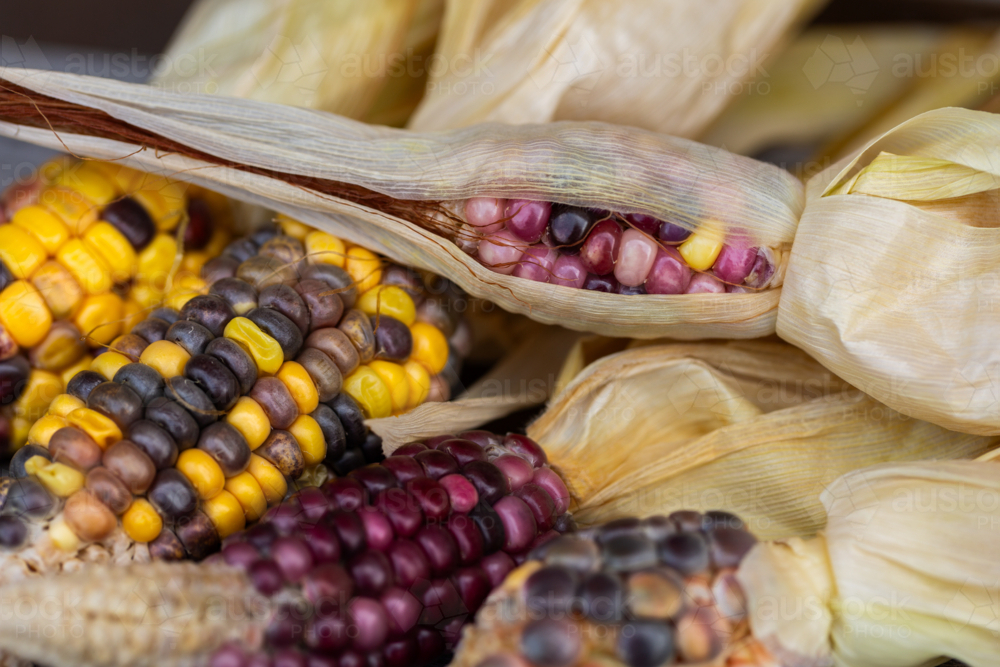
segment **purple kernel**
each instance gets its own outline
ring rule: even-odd
[[[658,251],[646,281],[645,287],[648,294],[682,294],[686,292],[692,277],[692,271],[681,257],[677,250],[672,247],[661,247]]]
[[[458,438],[474,442],[485,450],[491,447],[497,447],[502,445],[503,438],[500,436],[489,431],[481,430],[473,430],[463,432],[458,434]]]
[[[341,552],[340,542],[331,527],[321,524],[304,527],[302,536],[313,555],[315,563],[337,562],[340,558]]]
[[[353,640],[353,647],[359,651],[372,651],[382,646],[388,635],[388,619],[385,611],[381,604],[376,600],[364,597],[356,597],[349,603],[349,616],[358,634]]]
[[[536,245],[526,248],[513,272],[513,276],[544,283],[548,282],[552,279],[554,265],[559,255],[557,251],[542,245]]]
[[[661,224],[657,233],[659,239],[665,243],[672,244],[678,244],[684,241],[691,235],[691,231],[672,223],[664,221]]]
[[[417,582],[429,579],[430,575],[430,565],[421,547],[413,541],[407,540],[396,540],[388,549],[387,554],[392,564],[396,582],[400,586],[408,588]]]
[[[769,248],[761,246],[758,250],[753,267],[745,280],[745,284],[750,287],[759,289],[765,287],[771,280],[776,270],[776,263],[773,251]]]
[[[348,473],[348,477],[355,479],[361,483],[371,496],[386,489],[396,487],[397,483],[396,479],[390,471],[378,464],[371,464]]]
[[[385,459],[381,464],[386,469],[390,471],[401,485],[418,478],[424,477],[425,474],[421,465],[410,456],[404,455],[399,455],[398,450],[397,453]]]
[[[560,515],[568,511],[570,502],[570,495],[567,487],[559,475],[550,468],[544,467],[536,470],[533,476],[533,482],[547,491],[555,503],[555,514]]]
[[[439,480],[440,484],[445,488],[448,494],[451,507],[454,512],[461,513],[467,513],[473,509],[479,502],[479,495],[477,490],[467,478],[460,474],[452,474],[444,477]]]
[[[530,463],[533,467],[537,468],[547,463],[547,456],[542,448],[534,441],[526,436],[514,433],[509,433],[504,439],[503,444],[510,452],[523,458]]]
[[[434,436],[425,439],[423,442],[428,449],[436,449],[442,443],[455,438],[455,435],[445,434]]]
[[[305,642],[310,648],[331,653],[340,651],[349,645],[350,641],[346,619],[339,612],[333,614],[315,617],[309,621],[305,634]]]
[[[529,462],[521,457],[509,454],[505,454],[495,459],[492,462],[507,478],[511,491],[516,491],[531,480],[534,470]]]
[[[473,461],[486,461],[486,455],[482,447],[471,441],[459,439],[453,439],[440,444],[437,449],[454,457],[460,468]]]
[[[253,585],[260,593],[266,596],[271,596],[281,590],[285,582],[281,571],[277,565],[273,561],[267,560],[259,560],[251,565],[248,571],[248,574]]]
[[[626,296],[641,295],[647,294],[647,292],[644,285],[632,286],[620,285],[617,294]]]
[[[499,551],[481,559],[480,566],[489,579],[491,585],[494,589],[501,584],[509,573],[515,568],[515,563],[508,554],[502,551]]]
[[[622,230],[618,223],[612,220],[604,220],[595,225],[581,249],[579,256],[585,268],[590,272],[599,276],[604,276],[612,273],[619,255],[620,245],[622,237]]]
[[[485,461],[472,461],[463,468],[462,473],[472,484],[476,489],[481,499],[491,505],[511,492],[510,486],[505,476],[495,464]]]
[[[418,650],[418,663],[425,663],[442,654],[445,650],[445,643],[439,631],[433,628],[427,627],[422,627],[417,629],[416,638]]]
[[[578,256],[574,255],[561,254],[554,263],[550,280],[552,284],[576,288],[581,288],[586,280],[587,273],[587,269],[583,262]]]
[[[531,243],[537,242],[542,236],[548,223],[551,211],[551,203],[547,202],[526,200],[508,200],[505,209],[505,217],[507,217],[507,228],[521,240]]]
[[[330,500],[321,490],[315,487],[307,487],[300,490],[296,495],[304,514],[306,518],[312,521],[318,520],[328,511],[333,508]]]
[[[305,655],[296,649],[292,648],[285,648],[274,653],[273,660],[273,667],[308,667],[308,663]]]
[[[411,457],[422,451],[429,449],[425,444],[417,442],[411,442],[413,443],[408,443],[402,446],[393,452],[393,456],[406,456]]]
[[[423,550],[434,576],[446,576],[457,566],[458,556],[458,548],[453,537],[445,528],[435,525],[430,525],[423,528],[417,535],[414,540]]]
[[[365,509],[358,513],[364,525],[366,540],[369,549],[383,550],[387,549],[396,536],[389,520],[383,513],[369,509]]]
[[[324,603],[331,603],[334,609],[338,609],[352,597],[354,590],[354,584],[349,574],[339,563],[328,563],[316,567],[302,579],[302,588],[304,596],[318,609],[325,608]]]
[[[226,563],[232,566],[246,571],[255,562],[261,558],[260,554],[254,546],[245,542],[241,543],[237,542],[226,545],[222,551],[222,555]]]
[[[298,642],[304,634],[304,629],[299,618],[293,618],[293,613],[290,607],[282,606],[266,628],[265,635],[266,643],[274,647],[290,646]]]
[[[423,513],[420,507],[419,501],[406,491],[402,489],[388,489],[377,496],[373,505],[377,509],[388,518],[396,534],[402,537],[410,537],[416,533],[423,524]]]
[[[753,268],[757,258],[757,248],[750,248],[732,244],[728,244],[723,246],[712,268],[715,275],[723,282],[735,284],[742,284]]]
[[[698,273],[693,276],[685,294],[716,293],[725,293],[725,284],[721,282],[712,275],[704,273]]]
[[[304,525],[306,525],[306,518],[300,505],[297,499],[293,497],[278,505],[271,508],[266,512],[262,518],[263,522],[272,524],[280,534],[289,534],[297,532]]]
[[[313,567],[314,563],[313,555],[305,541],[297,537],[283,537],[276,540],[271,546],[271,557],[278,566],[285,580],[291,582],[297,582]]]
[[[513,496],[506,496],[494,505],[494,509],[500,517],[505,533],[504,550],[510,553],[517,553],[527,548],[535,538],[537,531],[535,519],[532,512],[522,499]]]
[[[653,216],[636,213],[626,214],[625,217],[631,227],[647,234],[654,235],[658,232],[662,225],[661,221]]]
[[[555,502],[549,493],[542,486],[532,483],[524,485],[515,495],[522,500],[532,512],[538,531],[543,532],[551,528],[557,515]]]
[[[419,504],[426,518],[430,521],[439,521],[447,517],[450,512],[451,504],[447,489],[437,480],[425,477],[415,480],[407,485],[407,489]]]
[[[446,475],[458,472],[459,466],[453,457],[443,452],[432,450],[419,453],[414,458],[420,463],[428,477],[434,479],[438,479]]]
[[[350,554],[357,553],[365,547],[366,541],[364,526],[361,519],[356,512],[337,511],[329,514],[324,519],[335,531],[345,553]]]
[[[242,534],[245,542],[254,546],[260,552],[265,555],[270,553],[270,546],[279,535],[275,527],[268,523],[258,522],[257,524],[248,529]]]
[[[352,478],[342,477],[325,483],[321,488],[322,492],[333,502],[336,508],[345,511],[355,511],[366,504],[367,494],[360,482]]]
[[[381,595],[380,601],[386,612],[390,631],[392,635],[397,636],[403,635],[410,631],[417,624],[422,610],[422,605],[409,591],[398,587],[391,587]]]
[[[620,285],[613,275],[601,276],[594,274],[588,274],[586,279],[582,288],[586,290],[596,291],[606,293],[619,293]]]
[[[482,535],[472,518],[466,515],[457,514],[450,517],[447,524],[447,528],[457,544],[459,563],[463,565],[470,565],[475,563],[483,557],[484,543]]]
[[[409,667],[413,664],[418,652],[416,641],[412,636],[406,636],[394,640],[387,643],[383,651],[383,655],[385,662],[385,667]]]
[[[244,667],[246,657],[242,649],[235,645],[231,644],[226,644],[218,649],[212,656],[209,663],[209,667]]]
[[[489,578],[480,568],[464,567],[459,569],[452,575],[451,580],[458,592],[460,598],[468,611],[478,610],[490,592],[491,588]]]
[[[385,554],[379,551],[370,549],[352,558],[349,567],[349,572],[357,587],[359,593],[363,595],[378,595],[394,584],[391,562]]]

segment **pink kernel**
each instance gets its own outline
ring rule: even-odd
[[[686,292],[687,294],[710,293],[726,293],[726,285],[710,274],[700,273],[693,276]]]
[[[492,461],[503,473],[507,478],[512,492],[516,491],[531,480],[534,471],[530,463],[520,457],[510,454],[505,454]]]
[[[519,238],[530,243],[535,243],[541,238],[548,223],[551,212],[551,203],[547,202],[524,200],[509,200],[506,205],[504,216],[508,218],[507,227]]]
[[[447,490],[452,510],[457,513],[469,513],[478,503],[478,492],[468,479],[459,474],[451,474],[443,477],[438,481]]]
[[[553,267],[558,256],[558,252],[543,245],[535,245],[527,248],[519,261],[512,274],[517,277],[544,283],[549,281],[553,274]]]
[[[490,234],[500,231],[504,226],[501,221],[504,217],[505,200],[487,197],[474,197],[467,200],[465,204],[465,216],[468,223],[478,228],[483,234]]]
[[[534,483],[546,490],[555,502],[555,514],[560,515],[568,511],[570,500],[570,495],[568,489],[563,481],[557,473],[550,468],[546,467],[541,467],[535,470],[532,481]]]
[[[684,294],[688,288],[692,277],[692,271],[675,248],[668,246],[659,249],[646,281],[646,291],[650,294]]]
[[[478,250],[478,256],[481,262],[495,272],[507,275],[512,274],[527,246],[509,230],[503,230],[487,237],[480,242]]]
[[[713,273],[723,282],[734,284],[742,284],[754,267],[757,257],[757,247],[750,248],[737,245],[724,245],[713,266]]]
[[[634,287],[644,283],[653,265],[659,247],[657,243],[640,231],[633,229],[628,229],[623,233],[617,262],[615,266],[614,274],[616,278],[622,285]]]
[[[588,272],[582,260],[577,255],[569,255],[563,254],[558,257],[554,264],[550,281],[553,284],[566,286],[579,289],[581,288],[586,280]]]

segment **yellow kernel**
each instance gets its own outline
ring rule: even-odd
[[[44,246],[30,233],[21,227],[16,225],[5,224],[0,226],[0,258],[15,278],[22,279],[30,277],[46,260],[48,256]]]
[[[203,267],[213,256],[204,251],[191,251],[185,253],[180,266],[180,270],[186,272],[196,275],[200,273]]]
[[[186,199],[182,186],[168,182],[162,177],[148,175],[140,189],[133,192],[131,196],[149,212],[160,232],[170,232],[176,228],[186,213]]]
[[[63,392],[64,386],[59,376],[51,372],[32,368],[27,383],[20,397],[15,404],[15,414],[26,418],[33,422],[43,416],[54,399]]]
[[[123,366],[134,362],[126,356],[116,351],[107,351],[94,358],[92,363],[90,369],[98,373],[110,381]]]
[[[293,219],[283,214],[278,214],[277,221],[283,233],[294,238],[299,241],[303,241],[313,230],[313,228],[303,223]]]
[[[140,357],[140,362],[153,368],[164,378],[172,378],[183,374],[184,368],[190,357],[189,353],[178,345],[169,341],[161,340],[152,343],[146,347]]]
[[[296,438],[307,466],[315,465],[322,462],[326,455],[326,442],[322,430],[316,420],[306,414],[301,414],[287,430]]]
[[[146,310],[144,306],[134,299],[129,299],[124,303],[123,311],[122,334],[130,333],[134,327],[146,318]]]
[[[72,239],[61,247],[57,253],[56,258],[71,274],[76,281],[87,293],[94,295],[108,292],[113,284],[110,266],[96,252],[91,249],[80,239]]]
[[[314,231],[307,234],[304,240],[304,245],[307,261],[312,264],[331,264],[344,269],[346,261],[346,248],[344,243],[338,238],[321,231]]]
[[[157,234],[148,246],[140,252],[137,259],[138,271],[137,275],[146,283],[161,292],[165,291],[168,279],[178,253],[178,245],[176,240],[168,234]]]
[[[431,380],[430,375],[427,370],[423,365],[416,361],[410,360],[403,365],[409,384],[409,399],[407,405],[408,410],[416,407],[425,402],[430,391]]]
[[[15,451],[21,448],[27,441],[30,430],[32,425],[31,421],[23,417],[16,416],[11,420],[10,451]]]
[[[401,288],[394,285],[380,285],[362,294],[358,299],[356,307],[371,316],[377,313],[395,318],[409,327],[416,321],[416,308],[411,296]]]
[[[70,380],[78,373],[85,370],[89,370],[90,365],[93,361],[93,357],[90,354],[86,355],[73,365],[63,370],[60,375],[62,381],[64,386],[67,386]]]
[[[242,506],[233,494],[223,489],[215,496],[205,501],[201,508],[215,526],[221,538],[225,538],[232,534],[241,530],[245,527],[245,514]]]
[[[262,407],[253,399],[247,396],[242,396],[227,415],[226,421],[241,433],[252,451],[261,446],[270,434],[271,426],[268,418]]]
[[[153,506],[145,498],[136,498],[121,517],[123,530],[134,542],[147,543],[159,536],[163,526],[163,520]]]
[[[80,408],[70,413],[67,417],[70,425],[76,426],[85,432],[104,450],[122,439],[122,433],[114,421],[100,413],[88,408]]]
[[[267,508],[267,500],[259,484],[250,472],[246,471],[226,480],[225,490],[232,494],[242,507],[246,520],[251,522],[256,521],[263,515]]]
[[[66,169],[70,168],[79,162],[70,155],[60,154],[42,164],[39,168],[38,175],[42,182],[50,184]]]
[[[38,479],[50,492],[59,497],[68,497],[83,487],[85,480],[84,474],[65,464],[57,462],[51,462],[41,456],[34,456],[25,463],[25,469],[28,474],[35,475]]]
[[[48,530],[48,538],[57,548],[65,552],[74,553],[80,549],[81,542],[74,531],[66,524],[65,520],[60,517],[53,521]]]
[[[318,391],[311,377],[302,365],[293,361],[288,361],[282,365],[276,375],[286,387],[297,405],[300,414],[309,414],[317,408],[319,403]]]
[[[42,206],[36,205],[30,205],[18,210],[11,218],[11,222],[29,232],[43,247],[48,255],[53,255],[70,237],[70,230],[60,218]]]
[[[696,232],[688,237],[677,249],[681,256],[690,267],[697,271],[704,271],[710,269],[714,264],[723,246],[722,240],[716,234]]]
[[[63,393],[56,396],[50,404],[48,409],[49,415],[54,415],[62,417],[66,417],[73,411],[79,408],[86,407],[85,403],[78,398],[70,394]]]
[[[47,448],[52,435],[58,430],[69,425],[68,420],[63,416],[56,414],[47,414],[36,421],[31,427],[28,433],[28,443],[33,444]]]
[[[224,488],[225,478],[222,470],[218,463],[207,453],[199,449],[189,449],[181,452],[176,463],[176,468],[188,478],[202,499],[206,500],[215,496]]]
[[[378,418],[391,416],[392,410],[392,399],[389,389],[380,376],[367,366],[361,365],[343,381],[343,391],[356,400],[367,418]]]
[[[0,322],[18,345],[25,348],[33,347],[42,341],[48,333],[52,323],[52,316],[43,298],[32,284],[21,279],[7,286],[0,295]]]
[[[287,492],[287,481],[277,468],[264,458],[256,454],[251,454],[250,461],[247,471],[252,475],[259,485],[269,506],[279,503],[284,497]]]
[[[208,287],[204,280],[197,276],[186,274],[177,277],[168,293],[164,304],[179,311],[188,301],[196,296],[207,293]]]
[[[83,301],[73,321],[81,333],[92,346],[108,345],[121,334],[124,303],[117,294],[111,292],[103,294],[87,296]]]
[[[381,268],[382,264],[380,257],[371,251],[357,246],[348,250],[344,268],[355,282],[359,293],[364,293],[380,284],[382,276]]]
[[[117,197],[118,193],[116,186],[101,171],[90,166],[86,161],[64,170],[54,179],[54,184],[71,189],[81,194],[95,204],[103,207],[107,205]]]
[[[393,413],[398,413],[406,410],[409,400],[409,381],[405,370],[401,365],[383,360],[374,360],[367,365],[381,378],[388,388],[391,397]]]
[[[54,318],[59,319],[67,319],[72,317],[86,295],[69,271],[57,261],[51,260],[44,263],[31,277],[32,284],[38,289]]]
[[[101,221],[91,226],[86,233],[83,238],[88,247],[103,259],[110,268],[115,282],[125,282],[134,277],[137,267],[137,256],[132,245],[124,235],[109,223]]]
[[[119,193],[128,193],[138,188],[145,175],[144,173],[130,168],[116,162],[90,161],[88,164],[94,169],[101,172],[105,178],[112,182]]]
[[[224,331],[224,336],[233,340],[242,345],[253,358],[261,374],[272,375],[279,370],[284,360],[281,348],[276,340],[264,332],[252,321],[243,317],[234,317],[227,325]]]
[[[410,330],[412,335],[413,343],[410,359],[420,362],[428,371],[432,375],[436,375],[444,369],[447,362],[449,353],[447,340],[441,331],[432,325],[420,321],[411,326]]]
[[[69,188],[61,187],[51,187],[42,192],[39,198],[39,203],[59,217],[69,228],[71,235],[76,236],[82,235],[97,219],[99,207],[80,193]]]
[[[151,284],[140,280],[134,283],[129,292],[130,301],[132,300],[145,310],[151,310],[159,306],[162,302],[165,296],[165,292]]]

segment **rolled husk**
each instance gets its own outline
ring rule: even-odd
[[[846,472],[883,462],[975,458],[998,446],[1000,438],[959,433],[902,415],[847,385],[800,351],[782,342],[749,341],[645,346],[601,357],[577,375],[549,405],[545,413],[528,428],[528,435],[540,443],[570,489],[574,517],[585,527],[628,516],[667,513],[679,509],[724,509],[740,515],[757,535],[770,539],[813,534],[823,526],[824,512],[818,501],[821,492]]]
[[[444,9],[443,0],[373,0],[365,3],[348,0],[298,0],[276,3],[265,0],[202,0],[192,6],[163,56],[167,68],[150,82],[161,89],[227,95],[324,110],[360,120],[397,125],[403,125],[423,95],[427,67]]]
[[[1000,464],[988,462],[952,461],[879,465],[844,475],[823,492],[821,500],[828,516],[825,529],[817,539],[758,544],[745,558],[737,575],[746,592],[753,636],[787,665],[835,665],[839,667],[910,667],[941,663],[945,657],[957,658],[971,667],[995,666],[1000,637],[1000,570],[996,556],[1000,542]]]
[[[994,155],[1000,146],[1000,119],[991,114],[947,108],[923,114],[875,140],[852,161],[829,168],[809,181],[807,204],[793,248],[779,308],[777,332],[784,339],[800,347],[848,382],[899,412],[957,430],[982,434],[1000,434],[1000,349],[993,343],[1000,326],[1000,231],[997,203],[1000,169]]]
[[[455,282],[468,293],[543,322],[610,335],[644,338],[753,338],[773,333],[779,290],[774,288],[751,294],[701,295],[648,295],[638,299],[537,283],[493,273],[429,228],[448,212],[441,204],[479,194],[552,200],[625,212],[645,212],[692,229],[703,222],[741,234],[748,242],[778,248],[781,266],[801,210],[802,186],[795,178],[780,169],[681,139],[597,123],[559,123],[540,126],[485,125],[439,133],[419,134],[367,125],[311,111],[230,98],[166,94],[151,88],[85,77],[27,70],[4,70],[3,78],[39,93],[105,112],[112,117],[82,118],[76,114],[60,132],[9,122],[0,124],[4,134],[90,156],[123,160],[126,164],[206,185],[231,197],[266,205],[409,265],[429,269]],[[74,135],[74,131],[92,131],[93,126],[124,141]],[[156,144],[162,151],[142,150],[135,143]],[[187,152],[190,158],[162,150]],[[34,104],[21,110],[36,113]]]
[[[743,83],[761,71],[761,62],[779,42],[823,3],[818,0],[713,0],[696,4],[683,0],[640,0],[624,4],[610,0],[486,0],[479,2],[449,0],[436,54],[447,66],[432,72],[424,99],[409,123],[413,129],[430,130],[460,127],[482,122],[535,123],[562,120],[599,120],[649,129],[678,136],[695,137],[743,87]]]

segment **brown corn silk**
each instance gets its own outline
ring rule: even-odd
[[[575,375],[538,420],[528,427],[528,435],[544,446],[550,462],[566,482],[573,499],[571,508],[578,523],[587,527],[626,516],[664,514],[680,509],[724,509],[740,515],[759,537],[771,539],[813,534],[823,526],[824,512],[817,499],[840,475],[877,463],[975,458],[1000,445],[1000,438],[960,433],[902,415],[852,388],[797,349],[779,342],[748,341],[723,343],[650,344],[601,357]],[[589,341],[600,350],[601,341]]]
[[[710,0],[698,4],[683,0],[634,0],[625,4],[614,0],[448,0],[435,56],[445,65],[432,70],[426,94],[408,126],[422,130],[446,129],[493,121],[516,124],[571,120],[597,120],[644,128],[677,136],[696,137],[744,87],[743,83],[762,70],[762,62],[781,41],[824,3],[819,0]]]

